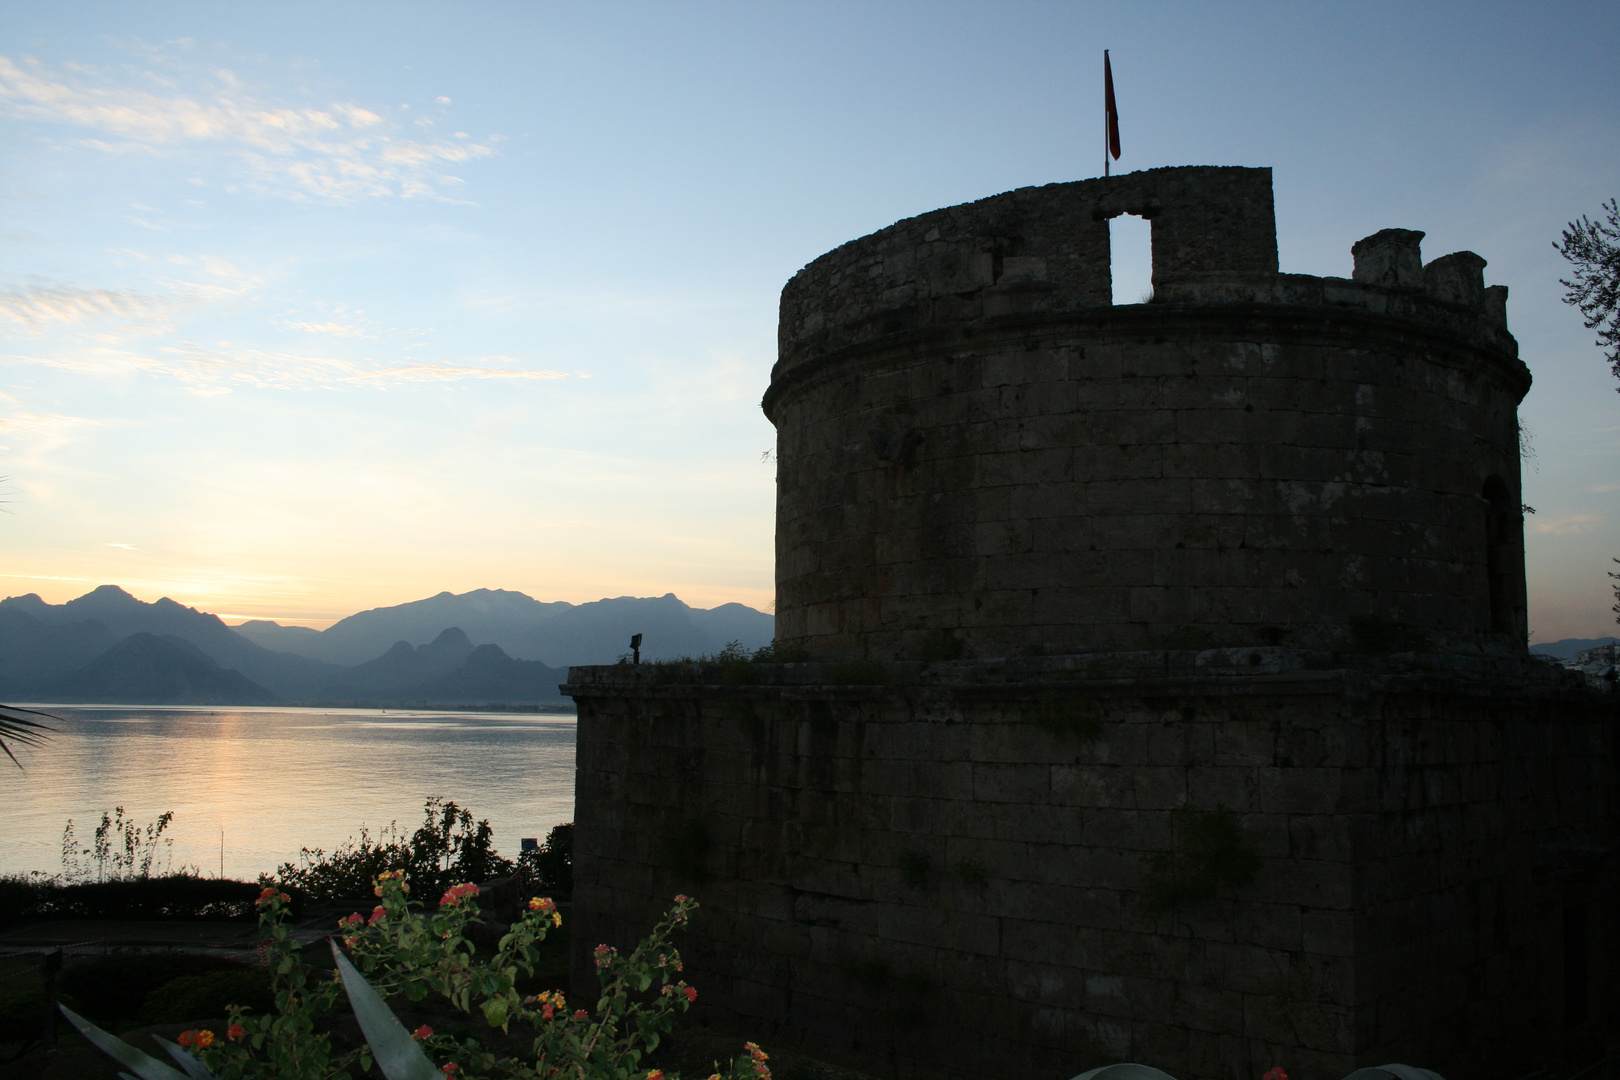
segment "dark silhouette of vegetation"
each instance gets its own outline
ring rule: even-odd
[[[1620,624],[1620,575],[1611,571],[1608,575],[1618,583],[1614,587],[1614,591],[1616,602],[1612,610],[1616,615],[1616,622]],[[1620,559],[1614,559],[1613,561],[1620,565]]]
[[[518,861],[520,867],[525,870],[531,885],[544,891],[547,896],[571,896],[573,882],[572,868],[573,826],[571,822],[557,825],[551,829],[542,845],[537,850],[522,852]]]
[[[401,869],[414,895],[430,900],[453,884],[483,881],[512,872],[516,865],[493,850],[493,831],[487,819],[475,822],[470,811],[437,795],[426,799],[423,824],[408,837],[392,822],[374,840],[365,829],[329,853],[321,849],[302,848],[298,863],[283,863],[275,876],[279,884],[318,902],[369,898],[378,874]]]
[[[255,902],[261,889],[257,883],[202,877],[188,872],[150,877],[69,882],[40,875],[0,875],[0,926],[64,919],[211,920],[249,920],[256,916]]]
[[[61,840],[62,878],[68,882],[88,882],[93,874],[95,881],[142,879],[149,878],[160,853],[163,857],[162,869],[167,870],[172,839],[162,836],[174,817],[174,811],[167,811],[143,828],[131,818],[126,818],[124,808],[117,805],[114,816],[103,812],[90,847],[80,848],[71,818],[67,823]]]
[[[37,745],[47,737],[45,733],[54,730],[46,725],[29,717],[42,717],[46,719],[60,719],[52,715],[14,706],[0,705],[0,748],[18,767],[22,767],[11,748],[11,743],[26,746]]]
[[[1601,206],[1607,215],[1595,222],[1584,216],[1569,224],[1555,248],[1574,265],[1575,272],[1573,280],[1559,279],[1567,290],[1564,300],[1581,312],[1587,328],[1598,330],[1597,344],[1602,348],[1616,378],[1620,378],[1620,207],[1613,198]]]

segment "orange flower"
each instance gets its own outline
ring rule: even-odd
[[[196,1037],[195,1041],[196,1045],[200,1050],[212,1046],[216,1040],[214,1033],[210,1030],[204,1029],[196,1032]]]
[[[387,917],[386,909],[380,905],[375,907],[370,917],[367,921],[369,925],[373,925]]]
[[[664,1080],[664,1074],[662,1070],[655,1069],[649,1071],[646,1076],[645,1080]]]
[[[245,1036],[246,1032],[244,1027],[239,1023],[232,1023],[227,1030],[227,1038],[234,1041]]]
[[[197,1032],[194,1030],[189,1030],[181,1033],[177,1038],[178,1044],[183,1047],[189,1047],[197,1041]]]
[[[1289,1080],[1288,1073],[1280,1066],[1274,1066],[1268,1072],[1264,1074],[1263,1080]]]

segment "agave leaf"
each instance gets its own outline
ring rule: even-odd
[[[1156,1068],[1134,1063],[1117,1063],[1089,1070],[1076,1076],[1071,1080],[1175,1080],[1170,1075]]]
[[[358,1022],[373,1052],[377,1065],[388,1080],[445,1080],[442,1071],[433,1065],[416,1042],[374,989],[340,951],[334,941],[332,948],[337,967]]]
[[[1348,1075],[1344,1080],[1444,1080],[1440,1075],[1430,1070],[1399,1064],[1390,1064],[1382,1066],[1361,1068]]]
[[[108,1033],[63,1005],[58,1004],[60,1011],[89,1041],[121,1064],[131,1069],[140,1080],[189,1080],[186,1075]],[[214,1080],[204,1071],[205,1080]]]

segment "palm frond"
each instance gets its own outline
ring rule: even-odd
[[[48,737],[45,733],[56,730],[47,725],[27,717],[41,717],[54,720],[61,719],[50,714],[8,705],[0,705],[0,749],[21,769],[21,765],[15,756],[8,741],[25,746],[37,745]]]

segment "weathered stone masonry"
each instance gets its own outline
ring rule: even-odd
[[[1464,252],[1421,265],[1417,233],[1389,229],[1355,245],[1353,280],[1278,275],[1267,170],[1173,169],[1008,193],[899,223],[817,259],[784,289],[780,357],[764,404],[779,431],[778,638],[809,661],[573,668],[568,688],[580,706],[576,828],[576,983],[589,981],[594,942],[630,943],[677,891],[703,901],[685,949],[707,1023],[887,1075],[1063,1077],[1110,1060],[1142,1060],[1182,1077],[1252,1077],[1281,1062],[1300,1080],[1400,1059],[1459,1076],[1512,1078],[1553,1062],[1578,1065],[1617,1015],[1615,700],[1526,657],[1516,407],[1530,381],[1505,326],[1505,291],[1483,288],[1480,258]],[[1126,211],[1153,218],[1154,303],[1109,307],[1107,218]],[[1253,879],[1200,876],[1199,820],[1235,822]]]

